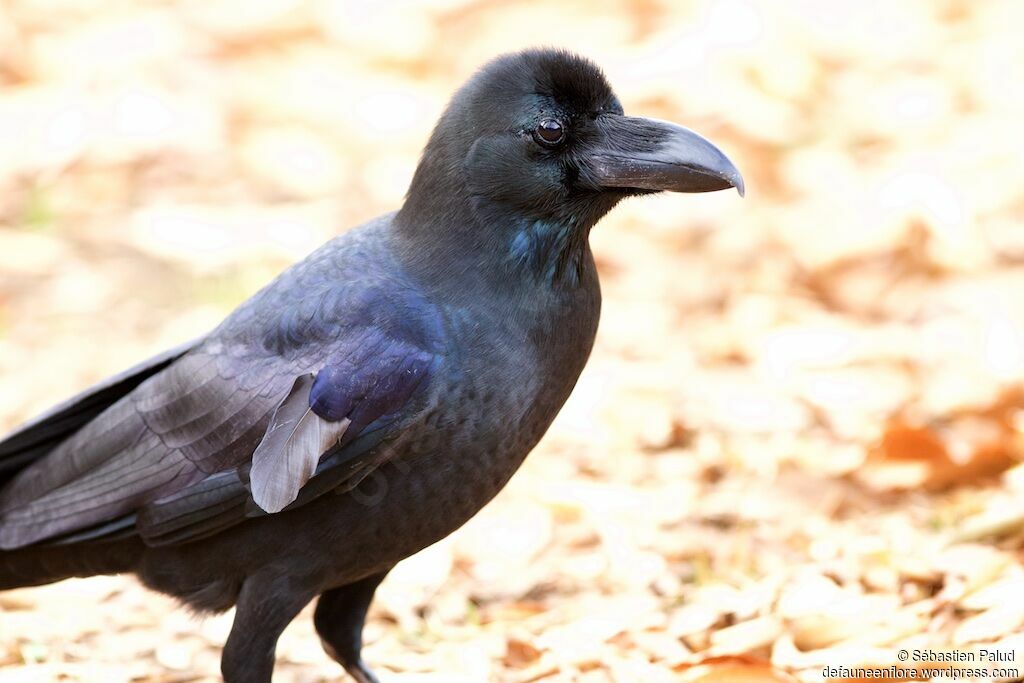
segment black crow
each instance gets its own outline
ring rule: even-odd
[[[362,626],[376,587],[396,563],[458,529],[503,487],[547,429],[572,389],[590,353],[598,322],[601,292],[587,237],[595,223],[624,197],[660,191],[701,192],[744,186],[737,168],[707,139],[672,123],[626,116],[601,71],[586,59],[558,50],[531,50],[498,58],[482,68],[452,99],[429,140],[402,208],[337,237],[259,291],[209,334],[100,383],[25,425],[0,442],[0,589],[42,584],[74,576],[132,572],[146,585],[203,612],[238,608],[222,657],[222,673],[229,683],[271,681],[277,637],[302,608],[319,595],[313,620],[327,652],[361,683],[378,680],[361,659]]]

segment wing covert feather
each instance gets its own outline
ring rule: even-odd
[[[351,421],[347,417],[331,423],[316,414],[310,404],[310,393],[315,380],[313,374],[304,374],[296,379],[290,392],[275,411],[267,431],[254,453],[249,477],[253,500],[264,511],[272,513],[279,512],[296,499],[302,486],[312,477],[321,456],[340,441]]]

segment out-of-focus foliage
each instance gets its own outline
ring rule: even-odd
[[[1016,2],[561,1],[557,2],[213,0],[167,1],[9,0],[0,6],[0,419],[5,427],[151,352],[205,330],[277,271],[343,229],[398,205],[433,122],[451,91],[485,59],[506,50],[542,44],[575,48],[602,63],[629,112],[681,121],[717,141],[745,172],[749,193],[645,198],[622,205],[592,234],[606,294],[603,324],[592,361],[550,435],[499,499],[455,536],[403,564],[383,586],[368,629],[367,656],[389,681],[611,682],[816,679],[824,665],[894,664],[897,648],[987,648],[1024,655],[1024,522],[1024,266],[1023,5]],[[230,616],[198,622],[125,578],[102,578],[0,595],[0,677],[4,680],[212,680]],[[279,649],[282,681],[335,680],[306,616],[287,631]]]

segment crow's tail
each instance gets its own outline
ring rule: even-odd
[[[0,551],[0,590],[42,585],[73,577],[85,577],[102,574],[113,574],[132,571],[137,565],[144,547],[139,539],[127,539],[119,541],[104,543],[57,545],[27,548],[10,551]]]

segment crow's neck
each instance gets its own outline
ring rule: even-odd
[[[580,283],[586,257],[588,229],[581,227],[576,219],[571,217],[567,219],[520,219],[514,222],[510,237],[506,235],[504,267],[513,273],[525,276],[552,287],[562,286],[573,287]]]
[[[583,280],[583,271],[590,261],[587,241],[590,227],[573,216],[541,218],[511,214],[481,199],[450,200],[439,205],[432,201],[417,204],[410,199],[396,217],[396,224],[405,257],[416,271],[427,273],[451,283],[453,287],[485,287],[499,290],[511,288],[522,291],[538,289],[562,290],[577,288]]]

